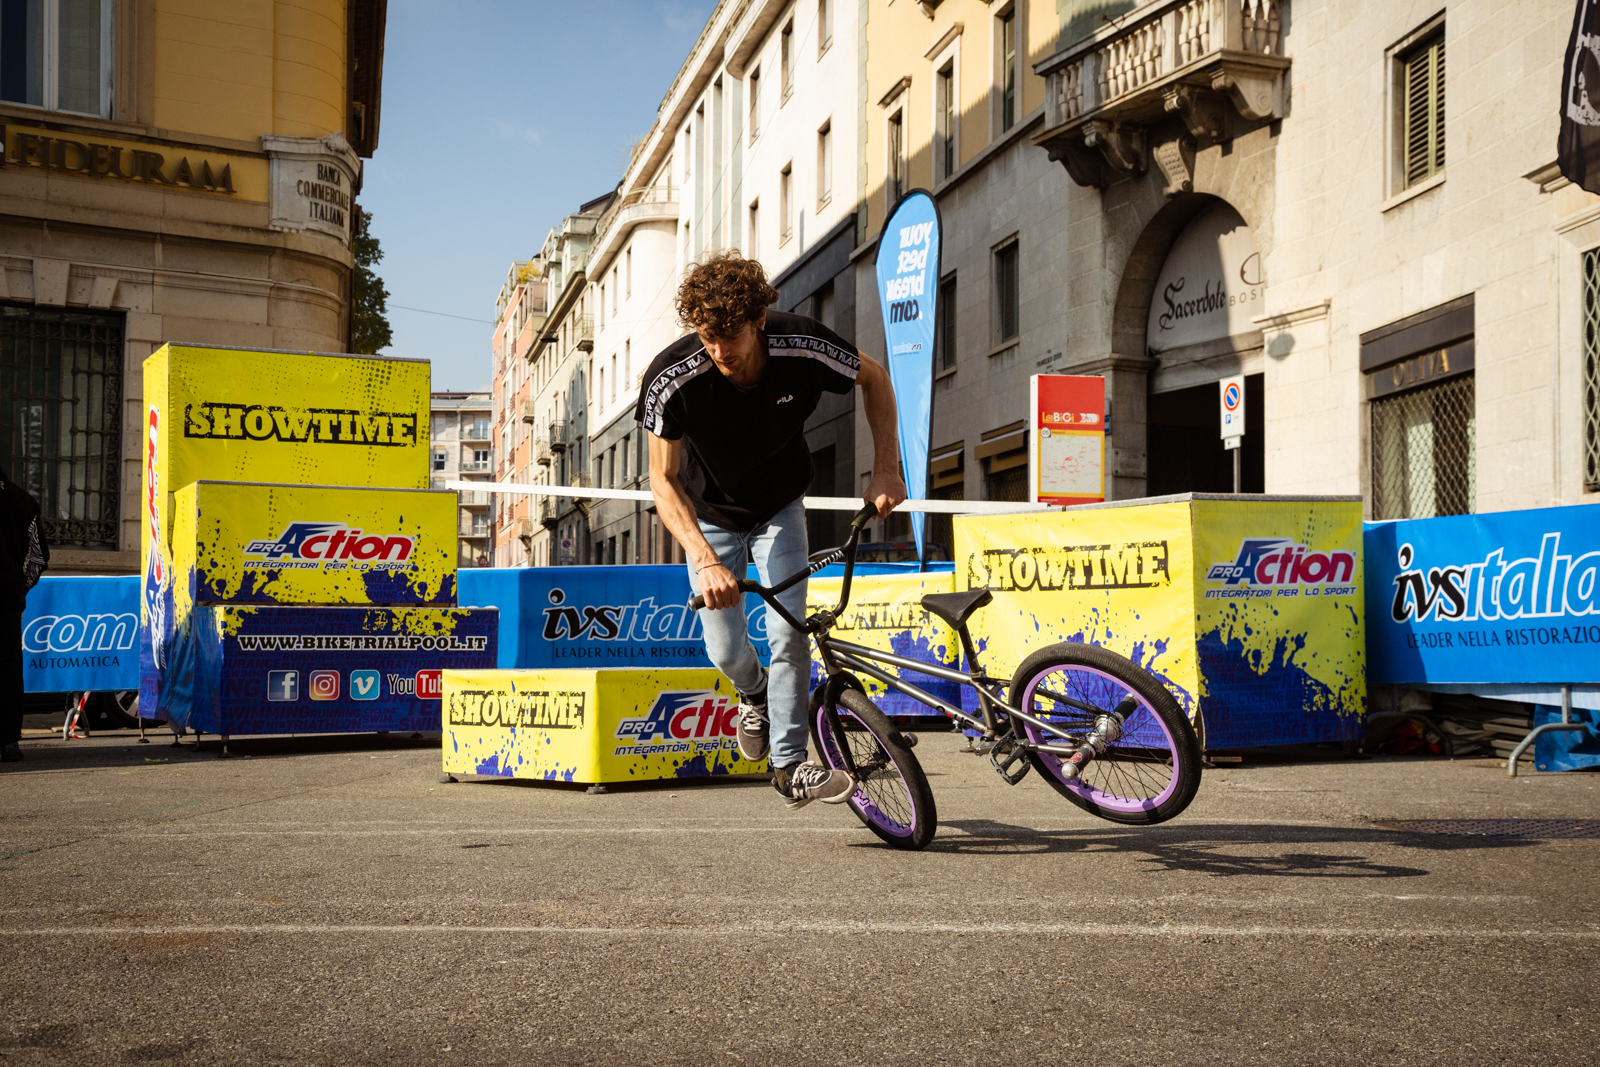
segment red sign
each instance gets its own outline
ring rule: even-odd
[[[1104,500],[1105,458],[1105,378],[1098,376],[1036,375],[1029,379],[1033,437],[1030,447],[1030,501],[1062,505],[1098,502]]]
[[[438,669],[417,671],[415,678],[416,698],[426,700],[442,700],[442,670]]]

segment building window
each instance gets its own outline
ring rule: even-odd
[[[818,171],[818,184],[817,201],[819,209],[830,202],[832,193],[831,180],[833,151],[830,122],[824,124],[818,135],[817,165]]]
[[[1024,423],[1018,422],[1010,425],[985,432],[974,452],[975,458],[984,464],[985,498],[993,501],[1022,502],[1028,500],[1027,470],[1028,466],[1028,435]]]
[[[780,105],[788,99],[792,93],[793,87],[793,22],[791,19],[781,32],[780,57],[781,93]]]
[[[432,455],[432,471],[445,471],[447,462],[447,452],[443,449],[434,449]]]
[[[1437,32],[1401,56],[1399,66],[1401,115],[1397,124],[1401,131],[1402,189],[1415,185],[1443,171],[1445,163],[1445,44],[1443,27]]]
[[[623,373],[628,384],[627,387],[630,391],[634,385],[633,373],[631,367],[631,339],[625,339],[624,346]]]
[[[686,222],[683,229],[683,261],[686,267],[692,261],[691,242],[691,231],[690,224]]]
[[[631,244],[625,251],[624,297],[631,300],[632,262]]]
[[[749,139],[752,144],[758,138],[760,130],[760,73],[759,68],[754,68],[748,77],[749,103]]]
[[[486,471],[490,469],[491,457],[491,451],[488,449],[478,449],[473,451],[473,458],[472,462],[474,470],[482,471]]]
[[[617,399],[618,387],[617,358],[614,353],[611,357],[611,383],[610,402],[614,403]]]
[[[1009,130],[1017,121],[1016,39],[1016,13],[1014,7],[999,17],[998,56],[1000,67],[1000,127],[1002,132]]]
[[[1600,248],[1586,252],[1583,257],[1584,311],[1582,365],[1583,451],[1584,489],[1589,492],[1600,492]]]
[[[45,535],[53,544],[114,550],[120,547],[120,505],[122,458],[122,413],[123,316],[12,305],[0,305],[0,432],[9,443],[8,474],[40,503]]]
[[[818,32],[818,58],[825,54],[832,42],[833,26],[833,3],[829,0],[818,0],[817,22]]]
[[[780,237],[779,242],[780,246],[786,243],[791,237],[793,226],[792,164],[784,167],[780,175]]]
[[[905,194],[904,132],[903,110],[897,110],[889,117],[886,144],[888,156],[887,162],[888,178],[886,185],[890,208]]]
[[[110,118],[112,79],[112,0],[0,0],[0,99],[55,110]]]
[[[1473,374],[1469,374],[1371,402],[1373,465],[1373,516],[1375,520],[1417,518],[1473,513],[1475,509],[1475,388]]]
[[[759,241],[760,229],[759,199],[750,203],[749,210],[749,236],[748,240],[749,258],[758,261],[760,254],[760,245]]]
[[[995,252],[995,344],[1001,344],[1016,339],[1020,331],[1019,274],[1019,243],[1013,239]]]
[[[956,274],[952,274],[940,282],[938,293],[937,322],[937,339],[938,371],[954,370],[957,362]]]
[[[956,121],[954,67],[953,61],[937,73],[936,91],[937,95],[939,151],[942,163],[941,177],[947,179],[955,172],[956,164],[955,125]]]

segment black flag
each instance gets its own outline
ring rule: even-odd
[[[1591,192],[1600,193],[1600,0],[1577,0],[1572,32],[1564,60],[1558,162],[1562,176]]]

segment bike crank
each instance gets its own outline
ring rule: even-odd
[[[1091,761],[1104,754],[1108,745],[1122,738],[1122,727],[1128,717],[1138,706],[1138,699],[1130,693],[1113,710],[1096,716],[1094,729],[1074,753],[1061,762],[1061,776],[1068,781],[1078,778]]]

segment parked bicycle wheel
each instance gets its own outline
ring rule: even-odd
[[[847,689],[832,708],[820,702],[812,711],[811,724],[813,739],[821,761],[830,768],[852,770],[857,776],[857,789],[847,803],[869,829],[888,844],[903,849],[923,849],[934,837],[937,820],[935,802],[923,770],[898,729],[863,693]]]
[[[1096,712],[1110,712],[1131,695],[1135,703],[1121,727],[1121,734],[1075,778],[1064,773],[1063,757],[1049,752],[1029,752],[1029,760],[1051,786],[1078,807],[1113,822],[1152,825],[1175,817],[1191,803],[1200,782],[1200,750],[1193,728],[1174,697],[1155,677],[1129,660],[1109,650],[1091,645],[1064,642],[1036,652],[1017,669],[1008,692],[1014,707],[1065,731],[1081,742],[1095,729]],[[1018,734],[1035,743],[1064,743],[1034,725],[1018,720]]]

